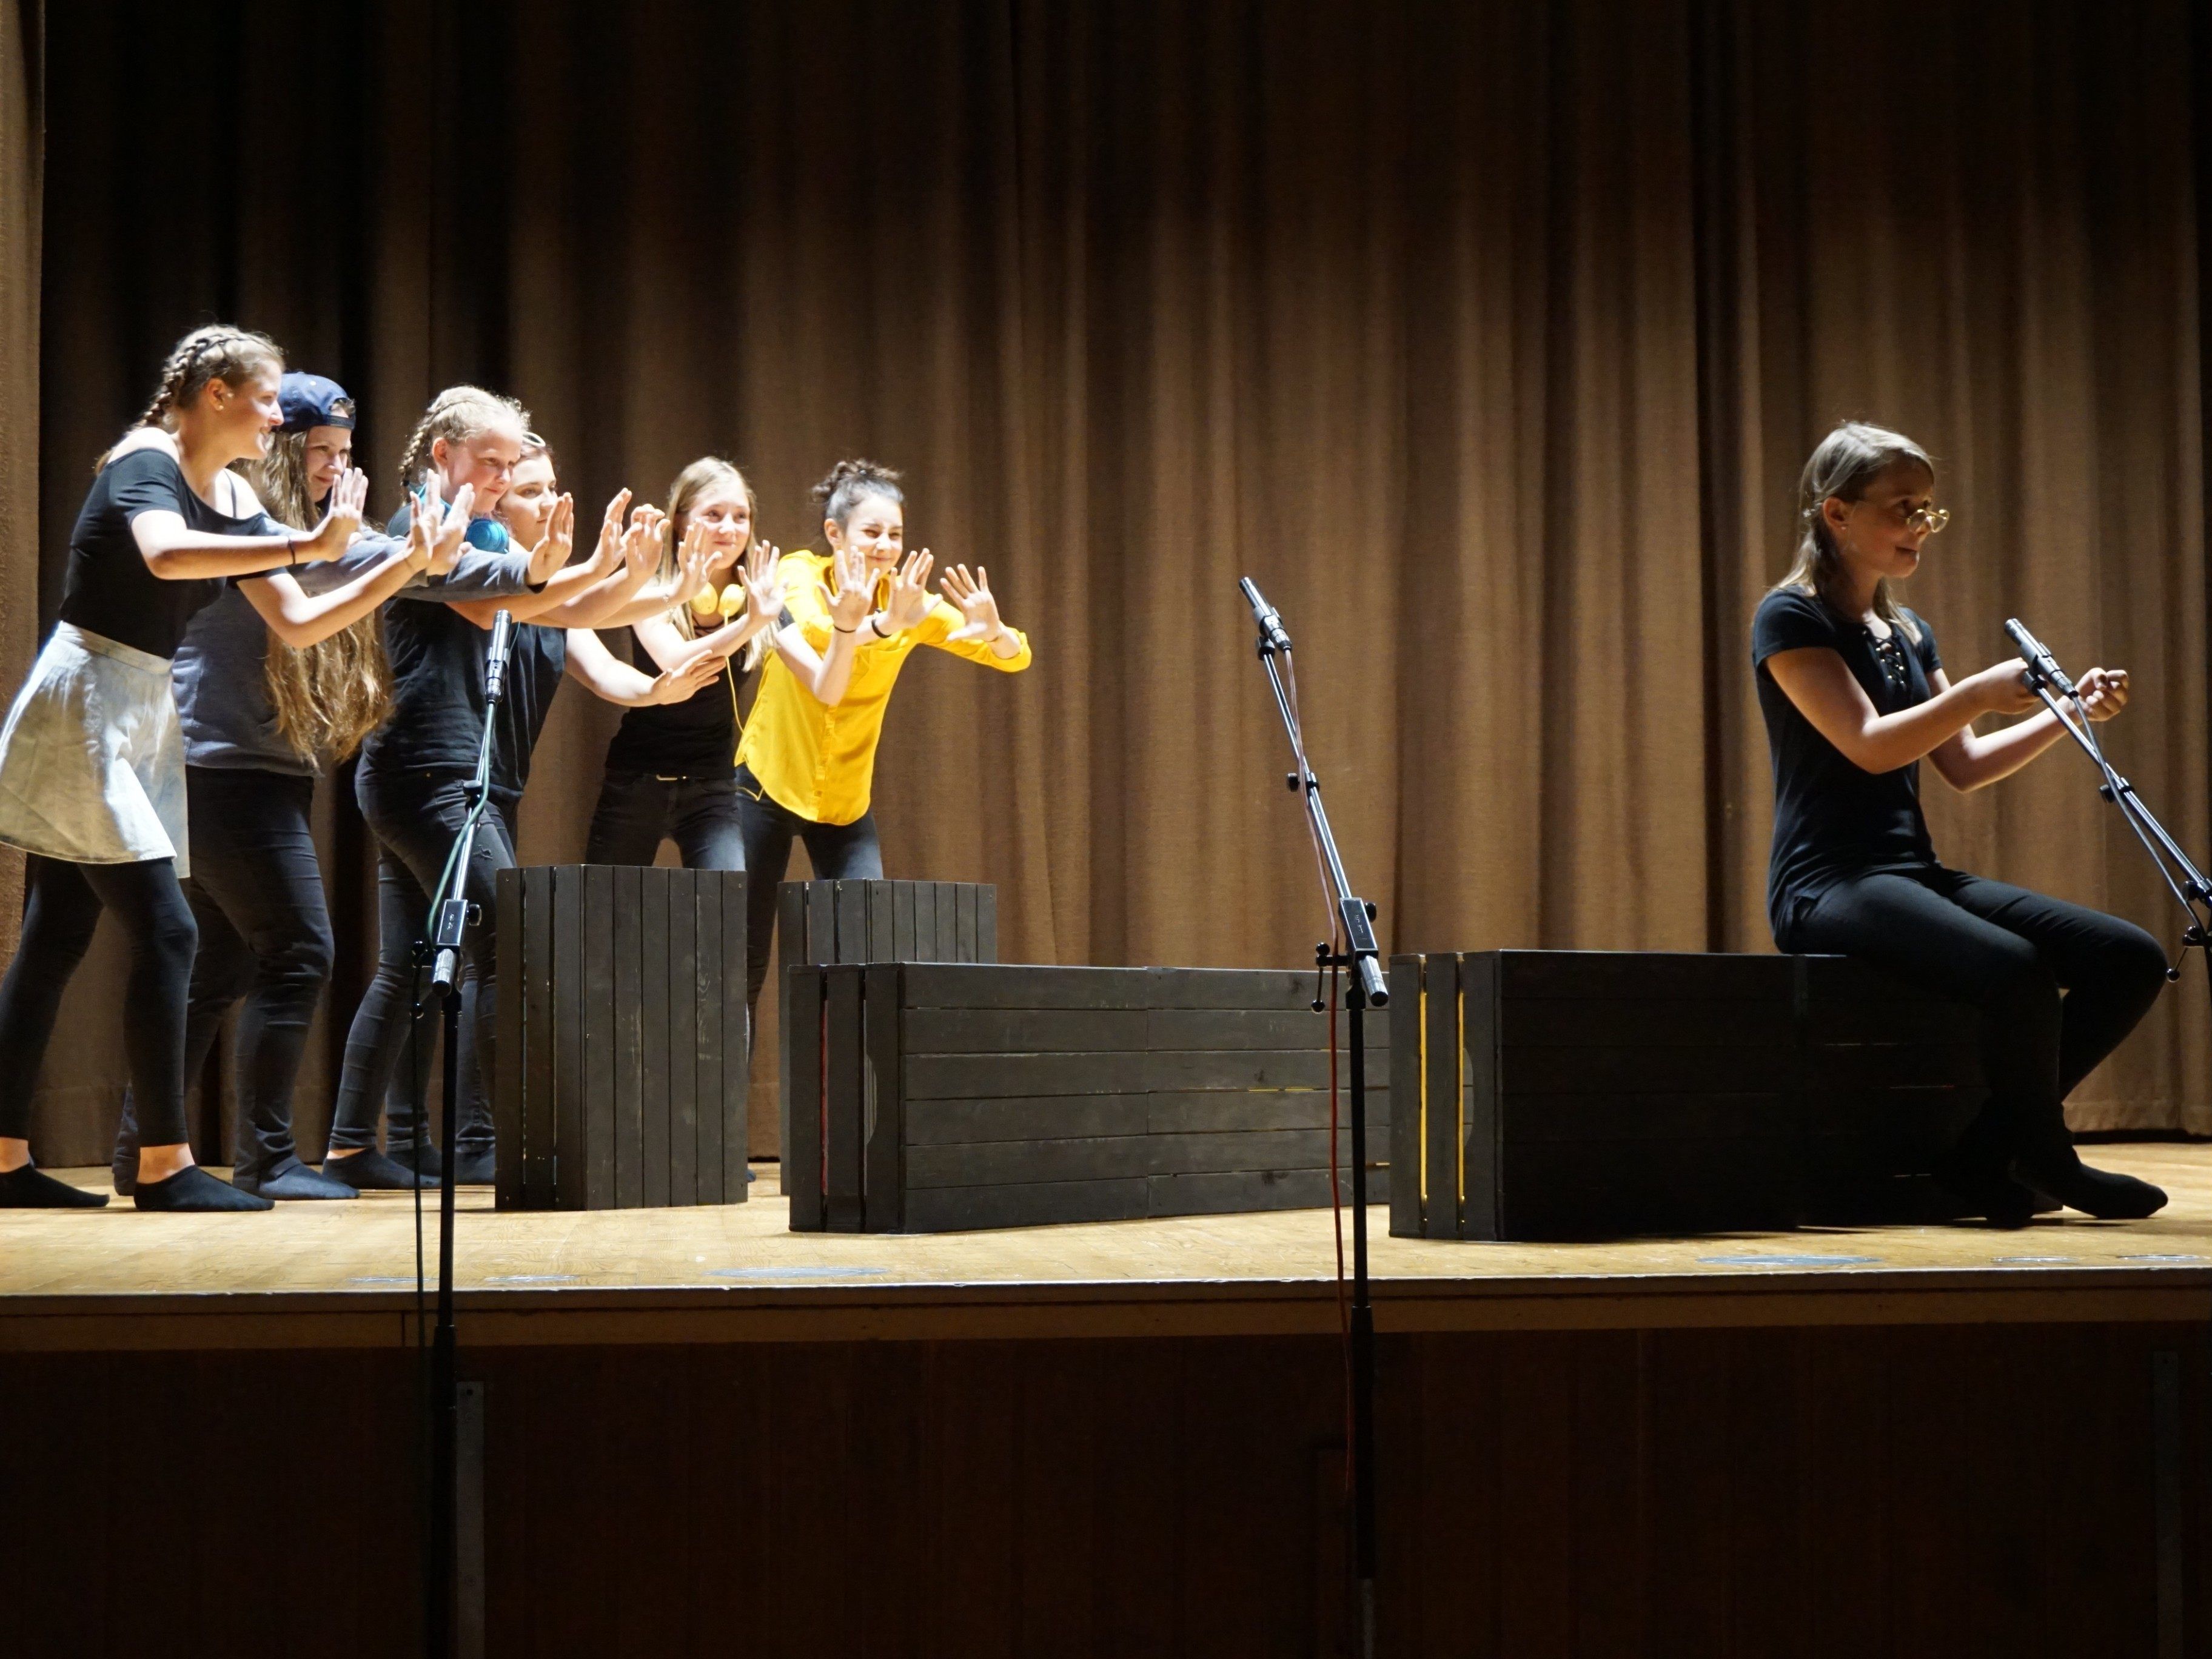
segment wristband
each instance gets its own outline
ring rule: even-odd
[[[868,626],[877,634],[879,640],[888,641],[891,636],[884,631],[880,617],[872,615],[868,621]]]
[[[286,546],[288,568],[296,568],[298,561],[298,537],[289,534],[286,538]]]
[[[859,630],[859,625],[848,629],[837,627],[833,622],[833,628],[836,632],[842,634],[856,634]]]

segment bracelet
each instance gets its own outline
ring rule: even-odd
[[[286,538],[286,549],[288,558],[288,568],[296,568],[298,561],[298,538],[289,534]]]
[[[840,628],[836,625],[833,618],[833,628],[836,632],[842,634],[856,634],[859,630],[859,624],[850,629]]]
[[[877,635],[879,640],[888,641],[891,636],[884,630],[880,618],[872,615],[868,620],[868,625]]]

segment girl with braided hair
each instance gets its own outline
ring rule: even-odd
[[[105,909],[123,927],[131,950],[125,1043],[143,1137],[135,1173],[137,1207],[156,1210],[268,1209],[269,1200],[223,1184],[194,1165],[184,1124],[185,1001],[198,930],[179,884],[189,867],[185,756],[169,666],[191,618],[235,580],[271,626],[336,630],[371,609],[431,556],[420,543],[314,602],[283,571],[343,555],[358,525],[367,481],[348,470],[332,485],[325,514],[313,531],[293,530],[270,518],[232,463],[263,458],[280,423],[281,352],[267,337],[224,325],[190,333],[168,356],[156,395],[125,440],[103,459],[72,533],[60,618],[0,730],[0,840],[30,853],[21,942],[0,988],[0,1207],[70,1207],[106,1202],[43,1175],[32,1162],[28,1140],[31,1097],[63,991]]]

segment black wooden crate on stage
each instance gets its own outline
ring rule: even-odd
[[[994,963],[997,959],[996,889],[994,884],[915,880],[832,879],[782,883],[779,891],[778,954],[782,965],[866,964],[896,962]],[[792,1145],[790,1072],[787,1061],[779,1068],[779,1155]]]
[[[920,1232],[1310,1206],[1328,1203],[1328,1020],[1310,1008],[1316,981],[1310,970],[886,964],[793,968],[786,972],[782,1044],[793,1121],[783,1165],[793,1230]],[[1370,1018],[1370,1161],[1388,1135],[1387,1031]],[[1340,1127],[1339,1158],[1350,1192],[1348,1128]],[[1384,1196],[1387,1176],[1378,1169],[1369,1178],[1370,1200]]]
[[[749,1067],[744,990],[745,878],[742,872],[596,866],[554,866],[504,870],[498,878],[499,1049],[495,1104],[499,1135],[497,1203],[503,1209],[591,1209],[745,1202]]]
[[[1391,1231],[1395,1236],[1477,1239],[1538,1239],[1665,1231],[1777,1229],[1807,1222],[1930,1218],[1949,1209],[1924,1172],[1983,1100],[1974,1015],[1899,985],[1841,957],[1507,951],[1392,958]]]

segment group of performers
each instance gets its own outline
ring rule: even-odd
[[[614,498],[584,558],[552,451],[514,399],[463,386],[431,402],[401,461],[406,497],[382,535],[360,532],[368,483],[349,464],[355,407],[330,380],[290,373],[264,336],[215,325],[180,342],[144,415],[103,459],[73,532],[61,617],[0,731],[0,839],[30,854],[21,943],[0,989],[0,1206],[97,1206],[106,1200],[40,1172],[27,1145],[32,1093],[64,988],[105,908],[130,940],[125,1030],[131,1089],[116,1149],[114,1186],[146,1210],[244,1209],[441,1181],[488,1182],[497,1154],[489,1110],[498,977],[488,919],[466,941],[457,1168],[444,1171],[426,1127],[427,1044],[408,1044],[419,941],[465,814],[484,720],[486,641],[501,608],[519,623],[496,722],[488,812],[458,888],[489,917],[495,872],[515,863],[514,815],[551,699],[564,677],[625,708],[591,828],[587,862],[648,864],[672,838],[689,866],[749,871],[747,992],[757,1001],[772,941],[775,890],[798,839],[822,878],[882,875],[870,788],[886,706],[908,654],[927,644],[1010,672],[1029,665],[1029,643],[1000,619],[986,570],[952,565],[931,592],[932,555],[905,550],[899,477],[867,461],[842,461],[817,487],[825,550],[782,555],[757,536],[755,497],[736,466],[706,457],[678,475],[664,509]],[[1756,611],[1752,658],[1776,776],[1770,919],[1782,949],[1852,954],[1982,1012],[1989,1102],[1936,1171],[1974,1214],[2017,1225],[2050,1199],[2100,1218],[2148,1216],[2166,1201],[2158,1188],[2081,1164],[2063,1118],[2064,1097],[2142,1018],[2166,977],[2159,943],[2130,923],[1941,865],[1917,799],[1920,760],[1961,790],[2008,777],[2062,735],[2049,711],[1982,735],[1975,720],[2036,707],[2024,667],[2009,659],[1952,684],[1927,621],[1893,598],[1945,522],[1929,455],[1900,434],[1847,422],[1821,441],[1802,475],[1796,562]],[[333,945],[308,815],[315,776],[359,750],[356,791],[380,850],[380,964],[351,1024],[327,1154],[319,1173],[297,1156],[290,1097]],[[228,1008],[239,1002],[235,1170],[228,1184],[195,1167],[185,1133],[184,1096]],[[2126,673],[2097,668],[2079,682],[2085,715],[2106,720],[2128,701]],[[629,629],[634,667],[610,653],[594,629]],[[740,716],[740,679],[759,678],[750,714]]]
[[[899,474],[862,459],[840,462],[817,488],[826,550],[783,555],[756,536],[756,498],[735,465],[705,457],[678,475],[664,509],[616,496],[582,558],[554,453],[514,399],[465,386],[434,398],[402,458],[405,495],[383,534],[362,533],[368,482],[350,464],[356,407],[331,380],[291,372],[265,336],[219,325],[189,334],[168,357],[153,402],[101,463],[73,532],[60,619],[0,730],[0,840],[29,853],[22,936],[0,993],[0,1206],[79,1207],[106,1200],[39,1171],[27,1143],[33,1090],[64,990],[105,908],[130,944],[125,1028],[131,1084],[114,1158],[115,1188],[144,1210],[240,1210],[441,1182],[489,1182],[496,1153],[488,1103],[495,1057],[494,879],[514,861],[514,814],[552,698],[564,678],[625,708],[590,830],[590,860],[648,864],[671,837],[690,867],[749,870],[748,1003],[757,1002],[772,943],[775,888],[799,839],[821,878],[883,874],[870,794],[884,713],[908,655],[925,644],[1011,672],[1030,665],[1028,641],[1002,621],[984,568],[935,569],[929,551],[906,552]],[[309,820],[314,778],[357,750],[356,797],[379,847],[380,964],[351,1024],[327,1152],[319,1172],[297,1156],[290,1102],[309,1024],[332,963],[331,929]],[[494,615],[505,609],[517,623],[494,733],[489,805],[457,890],[480,907],[465,944],[457,1168],[446,1172],[426,1127],[428,1044],[409,1042],[419,940],[465,815],[487,712],[485,665]],[[185,1095],[228,1011],[239,1002],[235,1168],[227,1184],[195,1166],[185,1133]],[[635,666],[617,659],[595,629],[630,629]],[[740,681],[760,681],[741,719]]]

